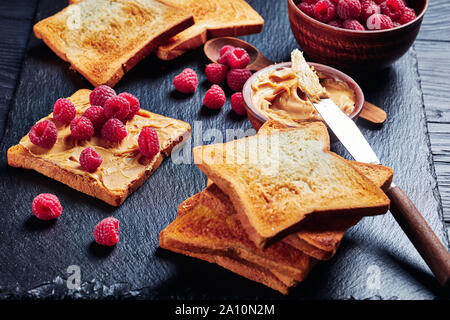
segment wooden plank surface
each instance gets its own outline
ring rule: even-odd
[[[424,40],[450,41],[450,20],[448,15],[450,11],[450,1],[446,0],[430,0],[428,9],[424,17],[422,25],[418,38]]]

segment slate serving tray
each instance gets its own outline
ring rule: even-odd
[[[190,299],[239,298],[258,299],[421,299],[442,298],[443,294],[427,267],[389,213],[384,216],[366,218],[348,232],[335,258],[319,264],[306,281],[286,297],[268,288],[240,277],[215,265],[162,250],[158,245],[158,232],[175,218],[178,204],[204,188],[207,178],[192,164],[176,165],[167,158],[156,173],[119,208],[112,207],[32,171],[7,167],[6,150],[24,135],[36,121],[50,112],[54,101],[60,97],[67,97],[79,88],[93,88],[86,80],[73,71],[41,42],[31,36],[17,91],[6,122],[6,130],[1,144],[0,193],[0,298],[95,298]],[[367,99],[385,108],[389,119],[382,128],[374,128],[362,120],[358,124],[383,163],[394,168],[396,181],[411,197],[442,241],[448,245],[430,152],[415,51],[411,50],[391,68],[372,76],[358,77]],[[127,91],[138,96],[144,109],[189,122],[201,121],[203,130],[216,127],[225,135],[225,129],[235,128],[250,129],[249,121],[230,112],[229,100],[220,112],[212,112],[202,107],[202,96],[209,86],[203,73],[206,61],[200,48],[173,61],[163,62],[152,56],[143,61],[124,77],[115,88],[118,92]],[[265,28],[261,34],[244,37],[272,60],[277,62],[288,61],[291,50],[298,47],[289,29],[286,1],[248,1],[266,20]],[[54,222],[42,223],[31,216],[31,200],[42,191],[57,194],[64,207],[63,216]],[[112,215],[120,219],[122,239],[114,249],[105,249],[93,243],[92,230],[98,221]],[[187,66],[199,72],[200,84],[196,93],[188,96],[172,91],[172,78]],[[36,22],[60,10],[67,3],[42,0],[37,10]],[[70,290],[66,288],[67,268],[71,265],[79,265],[81,272],[81,290]],[[349,157],[338,142],[332,149],[344,156]]]

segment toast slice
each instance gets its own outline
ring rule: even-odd
[[[50,149],[44,149],[32,144],[27,135],[20,140],[19,144],[10,147],[7,154],[9,166],[32,169],[67,185],[72,188],[102,200],[114,206],[119,206],[133,192],[140,187],[162,162],[163,158],[169,156],[173,148],[178,144],[187,139],[190,133],[190,125],[186,122],[156,114],[141,109],[137,115],[125,124],[128,134],[122,142],[115,144],[107,141],[97,136],[85,141],[78,141],[70,138],[70,125],[62,125],[55,122],[58,130],[58,139],[55,145]],[[143,127],[152,127],[157,132],[160,144],[160,151],[151,161],[140,154],[137,142],[138,135]],[[81,169],[78,159],[82,150],[89,146],[93,147],[102,157],[103,161],[100,167],[92,174]],[[78,117],[90,106],[89,99],[90,90],[82,89],[74,93],[69,99],[74,103]],[[40,120],[48,119],[52,120],[54,116],[50,115]]]
[[[114,86],[123,76],[127,72],[164,42],[181,31],[189,27],[194,23],[193,16],[189,12],[166,4],[157,0],[85,0],[69,6],[56,14],[41,21],[34,25],[33,29],[37,38],[41,39],[62,59],[70,63],[72,68],[79,72],[91,83],[95,86],[103,84]]]

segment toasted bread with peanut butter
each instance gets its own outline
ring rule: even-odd
[[[341,157],[329,151],[329,137],[325,125],[319,121],[301,123],[297,128],[282,129],[269,134],[261,134],[221,144],[215,144],[197,147],[193,149],[194,163],[228,195],[238,214],[239,219],[250,237],[258,247],[264,247],[272,240],[295,232],[305,218],[312,214],[327,216],[352,216],[356,217],[383,214],[388,210],[390,201],[381,189]]]
[[[70,63],[72,68],[80,73],[95,86],[103,84],[114,86],[123,76],[127,72],[148,55],[158,46],[194,23],[192,14],[188,11],[176,8],[158,0],[85,0],[71,5],[54,15],[35,24],[33,29],[36,37],[41,39],[62,59]]]
[[[162,162],[163,158],[168,156],[174,147],[188,137],[190,133],[190,125],[186,122],[156,114],[141,109],[139,113],[125,123],[128,134],[126,138],[119,143],[111,143],[99,137],[95,136],[88,140],[78,141],[70,137],[70,125],[62,125],[55,121],[58,131],[58,139],[54,146],[48,150],[32,144],[27,135],[16,145],[9,148],[7,155],[9,166],[32,169],[84,193],[102,200],[114,206],[119,206],[133,192],[140,187]],[[145,158],[140,154],[137,140],[142,127],[152,127],[157,132],[160,144],[160,152],[152,159]],[[82,150],[88,146],[92,147],[102,156],[102,165],[92,174],[81,169],[79,162],[79,157]],[[75,106],[78,117],[90,106],[89,99],[90,90],[84,89],[78,91],[68,98]],[[53,120],[53,114],[40,120]]]

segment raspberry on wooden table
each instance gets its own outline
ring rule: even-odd
[[[124,93],[121,93],[117,96],[125,98],[128,102],[130,106],[130,110],[128,116],[127,114],[126,119],[131,119],[139,112],[140,108],[140,103],[138,98],[131,94],[126,92],[122,92]]]
[[[248,65],[250,61],[250,57],[246,50],[242,48],[233,48],[235,49],[230,50],[227,56],[227,58],[228,66],[233,69],[242,69],[244,68]]]
[[[79,160],[81,166],[83,170],[90,172],[95,172],[102,162],[102,160],[101,156],[97,153],[95,149],[91,147],[87,147],[81,152]]]
[[[127,135],[127,131],[125,126],[124,125],[120,120],[115,118],[111,118],[104,124],[101,130],[101,136],[105,139],[111,142],[119,142],[123,140]]]
[[[237,92],[232,95],[230,100],[231,106],[235,113],[236,113],[239,115],[245,115],[247,114],[247,110],[246,109],[245,104],[242,93],[241,92]]]
[[[220,109],[225,103],[226,99],[225,94],[221,87],[215,84],[213,84],[209,90],[206,93],[204,97],[203,102],[205,106],[211,109]]]
[[[404,0],[386,0],[386,1],[380,4],[381,13],[386,15],[392,19],[394,21],[399,19],[402,15],[403,11],[406,7],[404,2],[402,1]]]
[[[177,90],[183,93],[191,93],[195,92],[198,84],[198,80],[196,72],[193,69],[189,68],[185,68],[180,74],[175,77],[174,76],[173,84],[176,90]]]
[[[374,14],[368,18],[367,21],[367,28],[370,30],[382,30],[392,28],[393,26],[392,20],[387,16],[382,14]]]
[[[110,98],[105,102],[104,106],[104,110],[105,116],[107,119],[112,118],[116,118],[120,120],[123,120],[129,115],[130,111],[130,104],[127,99],[122,96],[115,96]]]
[[[209,82],[213,83],[214,84],[220,84],[224,82],[227,74],[228,68],[226,65],[215,63],[211,63],[206,66],[205,71],[206,76]]]
[[[361,3],[361,13],[360,18],[361,16],[361,21],[365,21],[368,19],[367,18],[376,13],[381,13],[381,10],[379,6],[372,0],[362,0]]]
[[[42,193],[35,197],[32,203],[32,212],[38,219],[43,220],[50,220],[58,218],[62,212],[62,207],[59,200],[55,195],[48,193]]]
[[[361,3],[357,0],[339,0],[339,1],[336,7],[336,12],[337,14],[342,20],[353,19],[357,18],[361,13]]]
[[[28,135],[31,142],[36,145],[43,148],[50,148],[56,143],[57,139],[57,129],[55,125],[52,121],[48,120],[43,120],[43,121],[36,123],[31,129]]]
[[[110,98],[116,95],[116,92],[110,87],[106,85],[101,85],[97,87],[90,93],[89,98],[89,100],[91,105],[97,105],[103,107],[104,107],[104,103]]]
[[[66,124],[73,120],[75,118],[76,114],[76,110],[74,104],[69,100],[64,98],[60,98],[54,103],[53,110],[53,118],[57,121],[62,124]]]
[[[92,123],[91,120],[86,117],[82,116],[81,116],[71,121],[70,126],[71,134],[72,138],[73,138],[77,140],[86,140],[91,138],[94,134],[94,128]]]
[[[91,120],[95,130],[100,130],[107,119],[106,118],[104,113],[104,109],[100,106],[95,106],[95,105],[90,107],[84,112],[83,116]]]
[[[405,8],[402,13],[401,17],[397,20],[401,24],[405,24],[415,19],[416,17],[416,15],[414,9],[410,8]]]
[[[314,18],[322,22],[326,23],[334,19],[336,15],[335,10],[335,5],[331,2],[328,0],[320,0],[315,4],[314,9]]]
[[[227,77],[227,84],[230,89],[234,91],[241,91],[246,81],[250,78],[252,74],[250,70],[244,69],[232,69],[228,72]]]
[[[119,240],[119,221],[112,217],[108,217],[99,222],[95,227],[93,233],[94,238],[97,243],[104,246],[112,246],[116,244]]]
[[[152,128],[148,127],[144,127],[141,131],[138,138],[138,143],[141,154],[148,158],[152,158],[157,155],[160,150],[160,148],[158,136],[156,131]]]
[[[356,20],[348,19],[343,22],[343,28],[346,29],[352,30],[363,31],[365,30],[364,26],[358,21]]]

